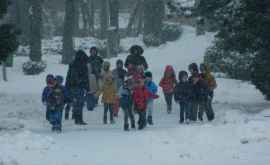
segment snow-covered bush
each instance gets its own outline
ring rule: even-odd
[[[183,31],[183,30],[179,24],[177,24],[165,23],[164,25],[163,23],[162,32],[162,42],[164,43],[168,41],[174,41],[178,39],[181,35]]]
[[[144,44],[147,46],[152,46],[156,47],[154,46],[159,46],[163,43],[161,38],[159,37],[157,37],[153,34],[146,34],[148,35],[144,35],[143,40]]]
[[[29,62],[25,62],[23,65],[23,70],[24,74],[29,75],[37,75],[44,71],[45,70],[47,66],[45,62],[41,61],[42,62],[27,61]]]
[[[219,72],[224,73],[231,78],[239,79],[244,80],[250,80],[251,76],[252,62],[254,58],[254,55],[246,53],[245,54],[241,54],[237,52],[227,51],[223,48],[219,48],[217,44],[207,49],[207,51],[205,57],[205,61],[211,68],[214,72]]]

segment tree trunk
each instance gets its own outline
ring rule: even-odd
[[[7,78],[6,64],[6,62],[4,61],[2,61],[2,69],[3,79],[6,83],[8,81]]]
[[[90,33],[92,36],[96,36],[94,35],[95,31],[94,25],[95,23],[95,11],[94,0],[90,0],[89,4],[90,2],[90,12],[89,25]]]
[[[101,1],[100,6],[101,4],[100,11],[100,36],[99,34],[101,40],[102,39],[106,39],[107,37],[107,33],[109,21],[109,12],[108,7],[109,9],[108,0],[99,0]]]
[[[75,0],[73,1],[74,5],[74,10],[75,8],[74,13],[75,18],[74,25],[74,35],[77,36],[79,35],[80,27],[80,23],[79,25],[80,21],[80,1],[83,1],[81,0]]]
[[[120,44],[119,27],[119,1],[117,0],[110,0],[110,27],[108,33],[108,42],[109,52],[111,57],[116,57],[118,55]]]
[[[74,53],[74,46],[73,39],[75,22],[75,1],[77,0],[66,0],[65,5],[65,14],[64,27],[63,42],[63,46],[62,63],[65,64],[69,64],[73,61]]]
[[[89,35],[90,33],[90,28],[89,24],[90,18],[90,1],[88,0],[82,0],[80,6],[81,4],[81,10],[83,21],[83,31],[84,35]]]
[[[133,11],[130,16],[129,22],[127,28],[127,35],[131,35],[133,32],[133,28],[131,28],[135,25],[136,19],[137,17],[138,19],[138,15],[140,11],[140,7],[142,2],[142,0],[138,0]]]
[[[163,20],[165,15],[165,5],[163,0],[146,0],[148,1],[144,1],[144,35],[148,35],[150,34],[156,38],[159,39],[161,38],[161,33]]]
[[[42,19],[42,4],[41,0],[31,0],[31,7],[30,11],[31,25],[30,44],[30,59],[31,61],[40,62],[42,59],[42,54],[41,50],[42,48],[41,41],[41,37]]]

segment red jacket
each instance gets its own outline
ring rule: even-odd
[[[175,86],[177,81],[176,82],[175,72],[172,66],[168,65],[165,70],[164,77],[161,80],[159,84],[159,85],[163,90],[164,93],[173,93],[174,89]],[[172,75],[172,77],[166,78],[165,76],[167,73],[171,73]]]
[[[149,92],[145,86],[141,87],[135,87],[133,91],[133,99],[135,107],[137,110],[145,112],[147,108],[147,101],[151,96],[150,92]]]

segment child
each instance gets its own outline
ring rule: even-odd
[[[49,121],[50,121],[49,116],[49,111],[47,101],[48,103],[48,96],[50,93],[53,87],[54,83],[54,76],[52,74],[48,74],[46,77],[46,86],[43,90],[42,95],[42,102],[46,107],[46,120]]]
[[[131,124],[131,128],[134,129],[135,129],[135,122],[134,115],[132,109],[132,105],[133,103],[132,98],[132,94],[130,80],[126,80],[120,88],[118,92],[118,95],[120,99],[120,105],[123,110],[124,114],[124,131],[129,131],[129,125],[128,120],[130,120]]]
[[[125,77],[127,76],[127,72],[124,68],[124,65],[122,60],[117,60],[116,65],[116,69],[114,69],[112,73],[113,73],[113,77],[115,81],[116,85],[117,91],[119,90],[122,85],[123,87]],[[114,111],[113,109],[114,115],[114,116],[118,116],[120,100],[119,97],[117,97],[114,105]]]
[[[63,89],[60,84],[57,83],[55,79],[54,81],[54,85],[49,95],[48,96],[48,108],[50,112],[50,121],[52,125],[52,129],[53,133],[55,131],[60,133],[62,130],[62,112],[64,107],[65,101],[65,93]]]
[[[170,114],[172,110],[172,102],[174,89],[177,82],[176,79],[175,72],[172,66],[168,65],[165,69],[164,75],[159,84],[159,85],[163,90],[164,95],[167,106],[167,110],[168,114]]]
[[[145,75],[145,85],[147,89],[150,93],[153,96],[159,97],[157,95],[158,88],[157,85],[153,82],[152,77],[152,73],[150,72],[146,72]],[[147,121],[149,125],[153,125],[153,117],[152,117],[154,102],[154,98],[150,97],[147,101]]]
[[[89,62],[88,64],[88,71],[89,87],[89,92],[87,94],[86,99],[87,104],[87,108],[89,111],[93,111],[97,104],[97,101],[96,94],[98,90],[98,81],[95,75],[93,74],[92,70],[92,66]]]
[[[145,128],[146,126],[146,115],[147,105],[147,101],[150,97],[150,94],[144,84],[144,80],[142,79],[138,79],[140,80],[136,80],[134,89],[133,90],[133,97],[132,95],[134,106],[134,110],[139,114],[138,129],[141,130]]]
[[[202,79],[206,81],[208,86],[209,94],[207,98],[206,107],[206,113],[208,120],[209,121],[210,121],[214,120],[215,116],[212,106],[212,102],[214,95],[214,91],[217,87],[217,84],[215,79],[213,75],[211,74],[209,66],[208,66],[205,64],[201,64],[200,67],[201,74],[200,74]]]
[[[110,70],[110,63],[108,62],[104,62],[103,69],[103,73],[102,78],[103,76],[103,82],[102,87],[98,93],[98,94],[102,94],[102,101],[104,104],[104,112],[103,123],[106,124],[107,124],[107,116],[108,110],[110,113],[110,123],[113,124],[114,124],[113,112],[113,108],[116,98],[117,93],[116,86],[113,79],[112,73]]]
[[[208,95],[208,86],[206,81],[202,79],[199,73],[198,65],[195,63],[193,63],[189,65],[189,70],[191,74],[189,81],[192,85],[192,99],[191,104],[192,102],[191,109],[191,120],[193,121],[197,121],[198,117],[200,121],[203,121],[203,114],[206,109],[206,102]]]
[[[174,94],[175,100],[180,106],[180,118],[179,123],[181,124],[185,122],[185,121],[188,123],[190,119],[190,106],[192,87],[190,83],[188,81],[188,73],[185,71],[180,71],[179,74],[179,84],[178,82],[175,88]]]

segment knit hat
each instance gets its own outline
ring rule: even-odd
[[[188,73],[185,71],[180,71],[178,77],[180,81],[181,81],[184,76],[187,76],[188,78]]]
[[[46,77],[46,82],[48,85],[50,81],[54,79],[54,75],[50,74],[49,73]]]
[[[55,78],[55,79],[58,84],[62,84],[64,80],[63,76],[59,75],[58,74]]]

